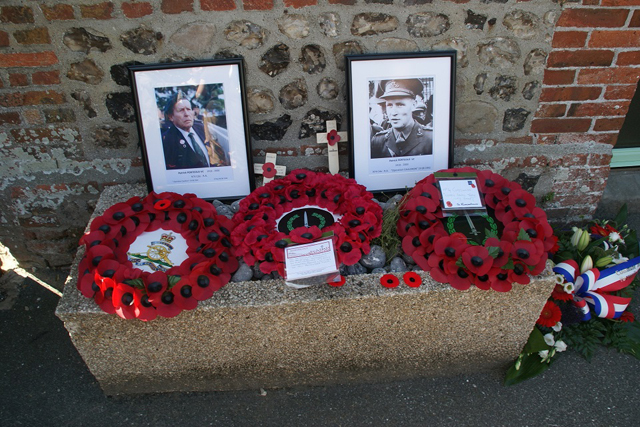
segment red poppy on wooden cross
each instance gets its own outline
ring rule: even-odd
[[[337,174],[339,170],[338,142],[343,141],[348,141],[348,132],[337,132],[337,124],[336,120],[331,120],[326,122],[327,133],[317,133],[317,144],[328,144],[328,150],[329,170],[331,174]]]
[[[286,166],[275,165],[277,156],[275,153],[266,153],[265,164],[254,163],[254,174],[263,175],[263,184],[266,184],[274,179],[275,176],[284,176],[286,173]]]

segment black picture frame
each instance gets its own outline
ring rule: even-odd
[[[135,106],[143,162],[148,189],[157,193],[168,191],[182,194],[192,193],[203,199],[233,200],[247,196],[255,187],[244,87],[244,68],[242,58],[128,66]]]
[[[349,175],[372,192],[398,192],[414,186],[416,182],[439,170],[451,168],[453,160],[455,80],[456,70],[456,51],[440,51],[382,54],[347,55],[345,59],[347,88],[349,93],[350,143]],[[401,141],[396,145],[396,135],[406,135],[406,143]]]

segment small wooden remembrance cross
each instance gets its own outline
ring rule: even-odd
[[[266,184],[274,179],[275,176],[284,176],[286,173],[286,166],[275,165],[277,156],[275,153],[266,153],[265,164],[254,163],[254,174],[263,174],[263,184]]]
[[[348,132],[337,132],[337,124],[336,120],[328,120],[326,124],[327,133],[317,133],[317,144],[328,144],[328,149],[329,169],[330,173],[334,175],[339,172],[339,166],[338,143],[340,141],[348,141]]]

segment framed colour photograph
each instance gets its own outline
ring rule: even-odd
[[[456,51],[426,52],[391,54],[350,55],[346,57],[347,83],[350,96],[349,100],[351,137],[350,150],[350,177],[372,192],[394,192],[413,187],[415,183],[433,172],[451,167],[453,158],[453,140]]]
[[[203,199],[237,199],[248,195],[255,187],[250,147],[244,91],[244,71],[241,58],[220,60],[129,66],[134,97],[144,165],[149,191],[161,192],[192,193]]]

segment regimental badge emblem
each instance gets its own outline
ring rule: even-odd
[[[127,252],[129,261],[136,267],[146,267],[154,271],[158,271],[165,272],[169,269],[174,266],[174,264],[169,257],[174,248],[171,243],[176,239],[172,232],[167,233],[163,233],[158,241],[152,241],[151,244],[147,245],[148,250],[144,253],[137,253]]]

